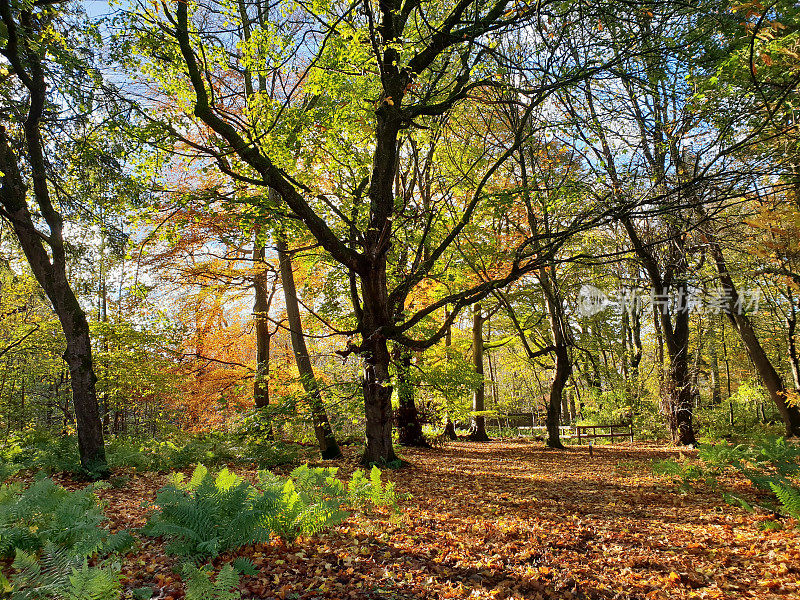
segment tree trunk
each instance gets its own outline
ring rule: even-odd
[[[473,364],[476,373],[481,376],[481,381],[473,394],[472,409],[473,413],[469,437],[473,441],[490,441],[485,426],[485,415],[482,414],[485,409],[485,383],[483,379],[484,371],[484,363],[483,324],[485,319],[482,314],[482,307],[479,303],[474,305],[473,310],[472,348]]]
[[[266,408],[269,404],[270,345],[271,339],[268,316],[270,305],[270,295],[267,282],[267,274],[264,268],[265,249],[258,239],[258,231],[255,236],[253,255],[255,273],[253,277],[254,293],[254,310],[257,359],[257,369],[253,386],[255,408]],[[268,440],[273,438],[273,429],[271,420],[268,416],[265,425],[265,434]]]
[[[444,436],[451,440],[457,440],[456,430],[455,432],[455,426],[451,418],[447,416],[443,432]]]
[[[571,371],[571,364],[567,347],[564,345],[557,346],[554,352],[555,356],[555,367],[550,389],[550,395],[547,407],[546,421],[547,433],[547,447],[563,449],[563,445],[560,439],[560,432],[559,428],[561,416],[563,394],[565,386]]]
[[[559,428],[561,417],[562,405],[565,401],[564,390],[572,370],[572,365],[568,349],[564,322],[563,309],[555,279],[546,269],[540,269],[539,278],[548,312],[555,357],[555,366],[551,384],[546,418],[547,436],[547,447],[563,449],[564,447],[560,439],[560,432]],[[551,265],[551,273],[555,267]]]
[[[499,407],[499,396],[498,391],[495,365],[493,359],[493,355],[490,351],[486,356],[489,373],[489,385],[491,402],[491,406],[497,411]],[[491,339],[491,327],[489,327],[487,333],[487,339]]]
[[[639,409],[640,390],[641,386],[640,377],[640,366],[643,353],[643,348],[641,338],[641,308],[638,303],[631,307],[630,314],[630,321],[629,334],[630,332],[629,347],[631,352],[630,359],[631,387],[632,396],[631,400],[634,413],[636,413]]]
[[[715,322],[716,319],[712,317],[712,321],[709,330],[710,375],[711,393],[711,405],[716,406],[720,405],[722,401],[722,397],[718,355]]]
[[[456,440],[457,438],[454,424],[449,414],[447,414],[443,434],[446,437],[451,440]],[[452,335],[451,326],[448,326],[445,334],[445,348],[448,350],[452,343]],[[445,320],[449,319],[450,314],[447,308],[445,310]]]
[[[386,339],[379,331],[391,323],[386,278],[386,259],[379,259],[370,271],[369,276],[362,276],[361,281],[363,305],[362,310],[362,335],[364,339],[364,375],[362,384],[365,404],[366,428],[366,445],[362,463],[366,465],[373,464],[383,465],[397,460],[392,443],[393,412],[391,401],[393,389],[389,373],[390,357]]]
[[[656,339],[656,359],[657,363],[659,387],[664,387],[665,363],[664,339],[658,314],[658,309],[655,305],[653,308],[653,322]]]
[[[789,297],[790,309],[790,314],[787,318],[787,329],[788,347],[790,363],[795,390],[800,392],[800,357],[798,356],[796,332],[797,318],[797,309],[794,298],[790,293]]]
[[[103,263],[103,257],[105,253],[105,233],[101,226],[101,241],[98,264],[99,269],[98,310],[99,321],[105,324],[108,322],[107,305],[107,289],[106,274]],[[104,435],[109,431],[110,414],[109,397],[108,390],[104,389],[98,396],[98,406],[101,418]],[[104,327],[102,334],[102,345],[107,361],[109,354],[109,344],[107,334],[107,328]],[[109,369],[107,365],[103,372],[99,371],[107,377]],[[100,216],[102,222],[103,216],[101,209]]]
[[[52,261],[35,226],[27,205],[27,188],[23,182],[18,163],[4,129],[0,125],[0,170],[3,174],[0,201],[8,214],[18,240],[36,279],[50,300],[64,332],[67,346],[63,357],[70,371],[81,465],[85,473],[93,477],[104,477],[108,473],[100,414],[95,386],[96,378],[93,367],[88,321],[67,279],[62,220],[50,204],[43,166],[36,168],[38,180],[34,186],[34,193],[43,208],[50,231],[48,239],[52,255]],[[27,131],[29,144],[38,140],[38,123],[36,132]],[[43,163],[40,145],[34,161]]]
[[[631,389],[631,385],[629,365],[629,344],[630,334],[629,315],[628,311],[623,309],[621,315],[621,336],[620,334],[622,351],[622,373],[626,389],[629,395]]]
[[[398,432],[398,443],[403,446],[430,447],[423,434],[422,427],[415,401],[414,387],[409,380],[411,365],[411,351],[407,348],[397,345],[396,350],[398,411],[396,416]]]
[[[89,327],[85,315],[65,279],[53,286],[61,292],[53,304],[66,338],[67,347],[63,357],[69,368],[74,407],[77,426],[78,440],[82,468],[90,475],[100,477],[106,476],[108,471],[105,455],[102,427],[95,385],[97,380],[93,368]]]
[[[650,280],[653,298],[660,301],[653,303],[654,324],[656,332],[659,364],[664,362],[663,348],[665,344],[669,361],[666,376],[662,381],[662,412],[666,418],[673,443],[680,445],[695,445],[696,441],[693,423],[692,382],[689,366],[689,332],[688,287],[684,278],[688,270],[687,258],[683,248],[681,231],[673,231],[671,237],[673,243],[670,252],[673,256],[665,256],[671,263],[665,270],[671,283],[665,284],[661,269],[650,247],[643,243],[631,220],[625,217],[622,222],[635,251],[646,271]],[[669,305],[670,292],[675,292],[680,304],[673,312]]]
[[[773,401],[777,407],[785,426],[786,436],[793,437],[800,436],[800,409],[796,406],[788,404],[786,391],[782,379],[773,366],[766,353],[761,345],[746,313],[741,308],[740,298],[729,272],[719,244],[712,240],[710,244],[710,250],[716,265],[719,278],[728,299],[728,304],[726,313],[730,322],[739,335],[753,364],[758,372]]]
[[[689,312],[686,307],[676,308],[673,325],[672,313],[666,304],[656,309],[669,360],[664,386],[663,403],[662,409],[666,416],[673,443],[680,445],[697,445],[693,423],[692,383],[689,365]],[[676,289],[679,298],[685,298],[687,292],[686,283],[679,283]],[[656,296],[667,297],[668,290],[653,288]]]
[[[665,387],[664,407],[673,443],[680,445],[696,445],[696,441],[693,424],[693,409],[691,379],[688,356],[688,327],[686,334],[679,334],[675,335],[673,352],[669,350],[670,345],[668,342],[669,364]]]
[[[311,414],[314,431],[317,439],[322,459],[335,459],[342,455],[333,433],[322,399],[321,393],[313,369],[303,333],[291,258],[288,251],[288,244],[282,231],[276,235],[276,246],[278,253],[280,271],[293,350],[302,386],[305,391]]]

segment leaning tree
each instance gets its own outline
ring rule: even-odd
[[[115,145],[104,139],[102,149],[95,132],[103,130],[103,111],[97,108],[103,101],[98,71],[92,67],[90,52],[94,39],[78,8],[64,3],[46,1],[19,3],[3,0],[0,4],[0,42],[4,74],[0,83],[0,170],[3,174],[0,189],[0,216],[9,222],[36,279],[48,297],[61,324],[67,343],[63,356],[69,368],[81,464],[86,473],[98,476],[107,472],[102,427],[95,387],[95,376],[87,317],[68,279],[69,237],[81,230],[77,227],[69,228],[69,216],[80,222],[93,213],[89,201],[69,181],[82,168],[97,173],[103,165],[110,167],[103,178],[119,173],[118,165],[106,149]],[[78,186],[91,187],[85,176]],[[71,161],[75,157],[88,162],[82,165]]]

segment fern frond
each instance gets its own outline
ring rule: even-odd
[[[796,519],[800,520],[800,489],[787,484],[782,484],[770,483],[770,486],[780,502],[783,510],[789,515]]]

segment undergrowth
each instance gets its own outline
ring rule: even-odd
[[[0,596],[7,596],[14,600],[61,598],[68,600],[112,600],[120,597],[119,563],[112,557],[129,547],[134,539],[126,532],[112,534],[102,525],[106,519],[95,493],[101,484],[96,484],[71,492],[43,477],[38,477],[28,488],[19,483],[3,484],[0,488],[0,558],[14,558],[10,575],[0,575]]]
[[[769,437],[755,444],[729,444],[701,445],[698,452],[699,462],[689,461],[677,462],[672,460],[656,461],[653,465],[653,473],[672,476],[675,480],[679,491],[686,493],[693,491],[700,485],[715,489],[719,487],[719,477],[726,471],[739,472],[750,481],[754,488],[771,494],[774,498],[774,506],[770,508],[778,516],[788,516],[800,521],[800,447],[781,437]],[[752,503],[741,496],[724,490],[721,495],[727,503],[738,505],[749,511],[753,510]]]
[[[213,477],[204,465],[198,465],[188,482],[183,474],[174,475],[170,484],[158,492],[155,504],[159,507],[142,531],[147,535],[167,538],[169,552],[193,558],[213,558],[225,552],[249,545],[268,542],[272,535],[288,540],[315,534],[340,522],[349,515],[348,509],[363,508],[367,506],[395,506],[396,498],[392,483],[382,484],[380,470],[374,467],[368,478],[361,470],[355,472],[348,484],[336,477],[337,468],[311,468],[306,465],[297,468],[285,479],[263,470],[258,472],[258,483],[254,486],[226,468]]]

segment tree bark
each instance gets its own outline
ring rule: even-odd
[[[95,385],[97,379],[94,372],[88,321],[67,279],[61,216],[50,205],[37,122],[32,125],[26,124],[28,146],[39,144],[33,151],[41,165],[41,179],[34,184],[34,195],[39,203],[44,205],[42,212],[46,214],[51,235],[45,237],[36,230],[27,205],[27,187],[23,181],[18,162],[4,128],[0,125],[0,169],[3,173],[0,201],[6,212],[36,280],[46,293],[58,318],[65,336],[67,346],[63,358],[69,367],[81,465],[85,473],[93,477],[105,477],[108,472],[105,454],[102,426]],[[43,244],[44,238],[52,251],[52,261]]]
[[[564,447],[560,439],[560,432],[559,427],[561,418],[562,404],[564,400],[564,389],[572,369],[571,362],[566,344],[555,344],[555,367],[551,383],[546,417],[547,439],[546,443],[548,447],[562,449]]]
[[[485,383],[483,379],[484,371],[484,364],[483,357],[484,353],[483,330],[484,317],[481,304],[477,303],[473,307],[472,349],[473,365],[476,373],[481,376],[481,382],[473,393],[472,410],[474,414],[471,419],[471,425],[469,439],[473,441],[490,441],[485,426],[485,417],[482,413],[485,409]]]
[[[407,348],[399,345],[396,348],[396,358],[398,407],[396,418],[398,433],[398,443],[403,446],[422,447],[431,447],[425,438],[416,405],[414,388],[409,379],[411,367],[412,352]]]
[[[800,393],[800,357],[798,354],[796,333],[797,317],[797,309],[793,295],[790,292],[789,296],[790,310],[790,314],[787,318],[787,331],[788,347],[790,363],[795,390]]]
[[[257,363],[253,387],[255,408],[264,408],[270,405],[269,391],[270,351],[271,335],[269,329],[268,315],[270,307],[271,295],[268,288],[267,273],[264,268],[265,250],[264,245],[258,241],[258,230],[255,234],[253,257],[255,273],[253,277],[254,293],[254,310]],[[272,439],[274,435],[271,418],[267,417],[265,425],[265,435],[268,439]]]
[[[641,314],[642,310],[640,305],[637,303],[631,307],[629,314],[629,335],[628,346],[630,350],[630,388],[632,405],[634,414],[638,411],[639,407],[640,388],[641,384],[640,379],[640,367],[643,354],[643,348],[641,338]]]
[[[669,314],[665,307],[659,312],[669,357],[667,377],[665,381],[664,409],[670,429],[673,442],[678,445],[697,445],[693,423],[693,410],[691,376],[689,365],[689,330],[688,326],[689,316],[688,311],[678,311],[675,317],[675,328],[668,333],[665,325],[669,318]]]
[[[565,401],[564,390],[573,368],[569,353],[565,328],[563,309],[555,278],[551,275],[555,268],[552,264],[549,269],[539,269],[539,279],[548,313],[555,358],[555,366],[552,378],[546,416],[547,438],[547,447],[563,449],[564,447],[560,439],[560,426],[562,407]]]
[[[363,389],[365,405],[366,427],[366,447],[362,461],[365,465],[374,464],[386,464],[397,460],[392,443],[392,434],[393,412],[391,402],[393,388],[391,384],[389,369],[390,359],[386,338],[380,333],[382,327],[388,323],[385,277],[385,261],[376,278],[362,278],[363,316],[364,332],[373,332],[366,336],[365,342]]]
[[[360,271],[362,301],[360,327],[363,340],[362,351],[364,370],[363,386],[367,426],[365,455],[362,459],[363,464],[393,462],[397,460],[392,441],[393,412],[391,402],[393,390],[389,373],[390,358],[385,331],[394,325],[394,316],[403,309],[404,295],[397,299],[396,306],[390,301],[387,280],[387,256],[395,204],[394,184],[399,158],[398,136],[403,124],[399,108],[410,80],[398,71],[399,54],[393,49],[386,49],[383,58],[383,66],[386,70],[383,80],[383,92],[390,101],[383,101],[376,111],[375,146],[367,195],[370,201],[369,222],[364,237],[364,259]],[[381,32],[392,37],[396,35],[389,18]]]
[[[447,414],[443,434],[443,435],[451,440],[456,440],[457,438],[454,424],[449,414]],[[451,326],[448,326],[445,334],[445,347],[447,352],[452,343],[452,335]],[[445,312],[445,319],[447,320],[450,315],[449,311],[446,307]]]
[[[305,391],[311,414],[313,427],[320,451],[321,457],[325,459],[335,459],[342,455],[334,435],[323,402],[320,390],[315,376],[303,333],[292,263],[284,233],[279,231],[276,235],[276,245],[279,261],[279,266],[284,294],[292,346],[301,383]]]

